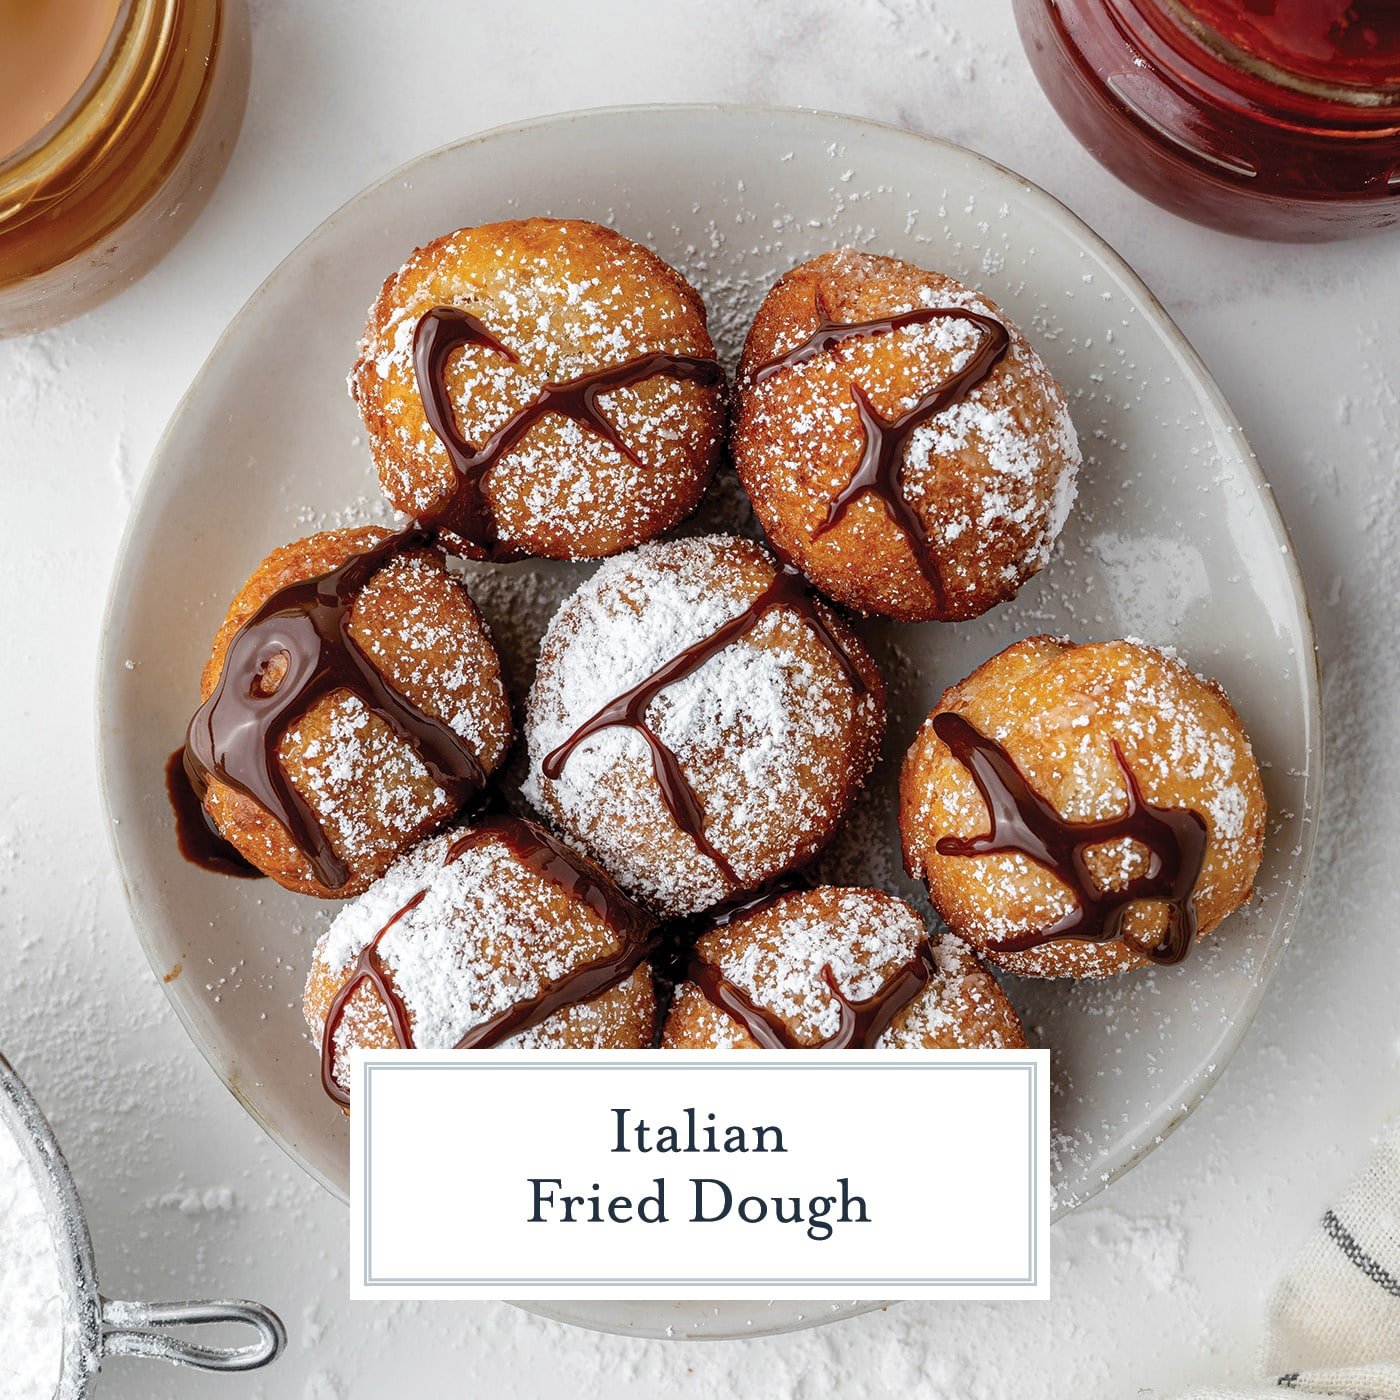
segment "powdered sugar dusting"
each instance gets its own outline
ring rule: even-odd
[[[925,307],[960,307],[1001,321],[1012,334],[1003,364],[963,396],[914,430],[906,445],[901,490],[925,522],[926,536],[937,558],[962,559],[946,547],[967,537],[996,540],[999,579],[993,581],[1003,595],[1046,564],[1075,499],[1081,452],[1065,399],[1027,338],[987,298],[942,276],[933,274],[906,299],[881,300],[880,316],[898,316]],[[848,392],[831,392],[831,356],[819,354],[781,373],[792,381],[777,391],[774,379],[746,382],[741,464],[788,497],[821,506],[828,476],[824,445],[833,434],[855,441],[861,434],[859,407]],[[899,345],[901,366],[926,358],[940,369],[935,383],[963,370],[987,334],[972,320],[936,318],[840,345],[841,379],[857,382],[885,413],[912,411],[923,393],[897,393],[888,342]],[[826,258],[823,280],[856,295],[890,265],[848,248]],[[945,588],[981,597],[989,587],[979,567],[943,567]],[[853,535],[874,527],[879,504],[872,499],[854,508],[846,517]],[[796,325],[771,354],[776,359],[800,344],[813,327]],[[1019,395],[1006,392],[1005,383],[1011,380],[1025,387]]]
[[[0,1117],[0,1344],[4,1348],[0,1366],[0,1400],[46,1400],[55,1393],[59,1382],[64,1342],[64,1306],[54,1239],[47,1212],[30,1165],[7,1123]]]
[[[427,712],[438,716],[461,738],[488,773],[496,766],[510,739],[509,712],[490,632],[458,580],[447,574],[435,553],[396,554],[362,589],[352,612],[352,634],[356,643],[400,692]],[[350,863],[370,860],[450,813],[453,805],[410,745],[357,696],[341,690],[309,710],[283,738],[278,750],[298,789],[317,813],[317,820],[336,850]],[[366,531],[366,548],[387,539],[387,531]]]
[[[422,1048],[451,1048],[473,1027],[532,997],[579,966],[617,950],[618,935],[584,905],[571,906],[569,931],[562,935],[557,909],[542,897],[546,878],[519,859],[506,842],[490,837],[469,845],[449,864],[448,851],[460,833],[446,832],[424,841],[402,856],[378,883],[342,911],[317,943],[314,963],[343,981],[355,959],[420,891],[423,898],[399,917],[378,945],[378,953],[408,1011],[415,1044]],[[351,999],[337,1030],[337,1077],[344,1084],[344,1054],[362,1035],[368,1017],[380,1011],[374,993],[364,989]],[[550,1018],[501,1043],[511,1049],[556,1043]]]
[[[430,515],[452,489],[454,474],[449,457],[422,412],[414,362],[414,337],[421,316],[436,304],[472,309],[508,354],[485,345],[467,344],[449,362],[448,385],[455,420],[465,441],[481,446],[518,413],[527,410],[547,383],[558,384],[654,352],[711,356],[702,311],[676,277],[648,252],[595,225],[537,219],[518,225],[461,231],[416,251],[387,285],[374,309],[350,379],[351,394],[362,406],[385,490],[398,507],[420,517]],[[629,451],[624,453],[587,426],[560,414],[546,414],[491,470],[491,489],[497,517],[512,538],[552,540],[550,554],[584,558],[596,553],[600,524],[611,538],[642,539],[653,521],[672,524],[693,506],[719,443],[716,390],[663,374],[600,394],[600,403]]]
[[[355,696],[344,695],[336,699],[324,725],[324,737],[307,738],[300,728],[290,730],[283,744],[298,754],[290,766],[298,785],[315,809],[319,823],[336,850],[349,862],[370,857],[383,841],[385,831],[407,836],[432,819],[445,815],[452,806],[445,793],[435,787],[427,801],[419,798],[430,775],[419,757]]]
[[[841,1007],[824,982],[823,969],[828,967],[846,999],[860,1002],[876,995],[892,975],[913,958],[927,933],[922,919],[910,905],[880,891],[856,888],[828,889],[792,894],[703,936],[696,951],[757,1004],[781,1016],[800,1040],[813,1043],[833,1036],[840,1029]],[[934,945],[936,973],[907,1009],[898,1014],[877,1042],[876,1048],[904,1048],[930,1044],[1003,1044],[1003,1027],[1014,1024],[992,979],[959,941],[948,937]],[[715,1007],[706,1024],[717,1048],[733,1048],[742,1028]],[[974,1040],[960,1032],[960,1023],[978,1019],[979,1010],[993,1013]]]
[[[1147,801],[1182,806],[1184,792],[1207,820],[1211,838],[1194,897],[1203,911],[1246,895],[1262,839],[1263,802],[1250,746],[1230,713],[1179,659],[1135,639],[1076,648],[1043,638],[1021,643],[962,688],[958,705],[969,705],[979,727],[1015,755],[1031,744],[1037,772],[1055,775],[1055,804],[1067,822],[1110,820],[1123,812],[1126,792],[1112,745],[1118,745]],[[980,941],[995,941],[1051,924],[1074,908],[1073,893],[1026,855],[1012,852],[957,862],[956,883],[977,888],[975,905],[959,899],[960,930]],[[986,828],[985,806],[969,777],[958,769],[955,781],[926,783],[907,829],[906,851],[918,867],[930,858],[929,832],[971,835]],[[1066,942],[1006,958],[1009,966],[1050,975],[1091,974],[1121,969],[1115,950],[1095,944]],[[1110,892],[1147,871],[1148,852],[1129,838],[1091,847],[1085,858],[1097,886]],[[1036,710],[1028,719],[1024,704],[1007,703],[1012,688],[1033,697]],[[930,743],[932,718],[920,730],[920,743]]]
[[[922,923],[907,905],[854,888],[840,891],[835,910],[810,910],[800,897],[784,900],[772,941],[745,941],[741,924],[729,938],[722,932],[702,940],[702,956],[713,956],[724,975],[757,1002],[781,1015],[801,1038],[817,1040],[834,1036],[840,1025],[840,1005],[821,984],[821,969],[829,965],[841,991],[851,1000],[863,1000],[875,995],[890,974],[913,955],[925,932]]]
[[[641,735],[623,726],[603,730],[576,747],[557,781],[542,777],[540,762],[610,702],[741,613],[759,592],[729,560],[753,562],[753,547],[721,536],[647,546],[605,565],[561,607],[546,636],[526,719],[530,770],[524,793],[542,810],[548,811],[631,893],[672,912],[693,912],[722,899],[729,885],[718,867],[694,845],[668,869],[648,859],[646,830],[675,831]],[[878,725],[878,702],[873,695],[856,696],[839,665],[781,610],[773,609],[751,631],[662,692],[648,710],[647,723],[678,760],[707,811],[707,833],[744,881],[764,879],[775,840],[793,848],[808,835],[816,792],[842,789],[849,781],[852,730]]]

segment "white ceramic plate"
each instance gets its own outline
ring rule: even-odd
[[[1319,709],[1312,634],[1295,562],[1269,491],[1231,413],[1193,352],[1141,282],[1093,233],[1044,192],[971,152],[870,122],[813,113],[742,108],[658,107],[579,113],[494,131],[423,157],[356,197],[294,251],[236,317],[170,423],[135,504],[114,583],[100,669],[100,757],[118,858],[143,946],[192,1038],[252,1116],[330,1191],[347,1192],[346,1121],[323,1095],[298,1005],[312,942],[335,908],[256,883],[208,876],[179,857],[161,773],[196,703],[199,672],[227,600],[268,550],[313,529],[382,515],[371,463],[343,383],[370,298],[413,247],[460,225],[538,213],[599,218],[653,247],[702,289],[721,352],[732,364],[760,295],[783,270],[821,250],[848,243],[946,271],[984,290],[1024,327],[1069,393],[1086,457],[1079,504],[1053,561],[1012,603],[971,624],[869,628],[894,684],[886,761],[834,861],[835,876],[911,892],[899,868],[891,780],[914,728],[943,688],[1015,638],[1049,629],[1083,640],[1130,635],[1172,645],[1227,687],[1254,738],[1272,807],[1268,850],[1255,901],[1182,965],[1094,985],[1016,983],[1009,989],[1034,1037],[1053,1049],[1056,1212],[1070,1211],[1140,1159],[1190,1112],[1239,1044],[1289,932],[1310,852],[1320,773]],[[734,1335],[796,1328],[862,1309],[861,1305],[616,1303],[558,1306],[550,1314],[595,1327],[657,1335]],[[522,679],[552,602],[584,576],[577,565],[478,567],[473,587]],[[743,500],[723,483],[703,510],[708,523],[734,523]]]

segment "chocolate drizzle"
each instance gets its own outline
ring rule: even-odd
[[[792,368],[842,345],[847,340],[895,332],[902,327],[938,319],[955,319],[973,322],[983,333],[980,343],[966,364],[923,395],[913,407],[889,420],[877,412],[863,386],[853,382],[849,389],[856,404],[865,439],[861,460],[846,486],[831,500],[825,520],[812,536],[817,539],[840,524],[856,501],[867,495],[875,495],[909,543],[921,573],[934,591],[940,610],[947,604],[946,588],[921,516],[902,490],[905,450],[914,432],[928,420],[968,395],[991,373],[1009,349],[1010,336],[1005,326],[994,318],[960,307],[925,307],[861,323],[840,324],[825,317],[805,341],[759,367],[751,377],[755,386],[783,369]]]
[[[352,997],[363,983],[369,982],[389,1018],[396,1041],[404,1049],[414,1049],[410,1013],[390,979],[378,953],[379,944],[389,931],[425,898],[427,890],[419,891],[398,910],[361,951],[352,964],[347,978],[335,994],[328,1008],[322,1039],[321,1054],[321,1081],[325,1092],[344,1108],[349,1106],[349,1095],[335,1077],[335,1041]]]
[[[237,849],[220,835],[195,792],[185,768],[185,750],[183,746],[170,754],[165,766],[166,792],[174,815],[178,848],[186,861],[210,872],[244,878],[265,878],[264,874],[245,859]]]
[[[475,752],[444,722],[420,710],[385,679],[349,634],[350,617],[358,592],[393,556],[418,549],[457,549],[495,559],[515,558],[517,552],[501,548],[484,487],[485,474],[546,414],[561,414],[594,431],[631,462],[643,465],[598,404],[599,396],[662,375],[704,384],[724,384],[723,372],[716,360],[656,352],[564,382],[543,384],[533,401],[516,412],[478,450],[465,441],[456,425],[445,374],[450,353],[465,345],[479,345],[515,364],[519,358],[468,312],[441,305],[422,315],[414,334],[415,370],[428,423],[445,447],[457,477],[455,489],[436,518],[387,539],[325,575],[279,588],[237,632],[227,651],[216,688],[190,721],[184,762],[194,794],[202,801],[212,777],[249,796],[280,822],[322,886],[333,891],[346,885],[350,874],[309,804],[289,781],[277,753],[282,738],[320,699],[340,690],[349,691],[411,747],[456,808],[484,786],[485,776]],[[287,669],[274,686],[263,681],[281,657]],[[212,856],[205,867],[241,874]],[[182,848],[191,859],[192,843],[182,837]],[[180,817],[176,790],[170,796]]]
[[[824,648],[838,661],[857,696],[868,691],[863,676],[821,613],[803,579],[785,566],[751,604],[700,642],[696,642],[598,711],[544,758],[541,766],[544,777],[557,781],[577,746],[592,736],[612,727],[629,727],[643,738],[651,753],[653,769],[664,803],[675,822],[733,885],[743,883],[725,856],[708,840],[704,811],[675,754],[647,724],[646,713],[651,704],[666,688],[686,678],[727,647],[750,633],[773,608],[788,608],[811,627]]]
[[[589,1001],[625,980],[649,957],[657,943],[653,921],[598,870],[536,824],[505,815],[489,818],[465,832],[447,848],[443,864],[450,867],[469,850],[494,840],[506,845],[514,857],[593,910],[620,936],[619,949],[580,965],[505,1010],[467,1030],[454,1049],[491,1048],[540,1023],[562,1008]],[[390,1019],[396,1041],[402,1049],[415,1049],[409,1010],[395,988],[379,955],[379,943],[429,892],[425,887],[400,908],[358,955],[328,1008],[321,1045],[321,1080],[327,1095],[346,1108],[350,1097],[335,1077],[336,1036],[355,991],[368,980]]]
[[[1205,819],[1192,809],[1155,807],[1144,799],[1135,776],[1115,742],[1114,755],[1128,795],[1125,813],[1102,821],[1068,822],[1035,790],[1005,750],[959,714],[944,711],[933,719],[934,731],[970,775],[986,805],[990,823],[988,833],[971,838],[944,836],[936,843],[937,854],[958,857],[994,854],[1024,854],[1073,890],[1077,905],[1048,928],[990,943],[995,951],[1018,952],[1066,938],[1101,943],[1121,939],[1127,909],[1139,899],[1167,904],[1169,910],[1166,930],[1157,944],[1149,947],[1123,938],[1126,945],[1160,965],[1180,962],[1189,950],[1198,926],[1193,894],[1206,856],[1209,832]],[[1086,858],[1091,847],[1127,839],[1148,851],[1148,869],[1114,892],[1103,891],[1094,879]]]
[[[870,997],[854,1002],[840,989],[830,964],[823,965],[820,976],[840,1007],[840,1023],[834,1034],[810,1044],[797,1038],[786,1021],[774,1011],[757,1003],[747,992],[725,976],[717,966],[696,956],[689,968],[688,978],[711,1004],[738,1022],[761,1047],[771,1049],[873,1049],[896,1016],[919,995],[936,969],[929,940],[923,938],[913,957],[896,969]]]
[[[433,531],[416,528],[388,537],[325,574],[285,586],[273,593],[239,629],[227,649],[216,687],[189,722],[184,764],[196,794],[202,799],[212,778],[247,795],[278,821],[307,860],[318,883],[337,890],[349,880],[349,867],[334,849],[314,811],[290,781],[277,752],[284,736],[321,700],[341,690],[355,696],[417,754],[433,780],[458,808],[484,787],[485,775],[475,752],[446,722],[421,710],[392,686],[349,633],[354,605],[361,590],[383,566],[402,553],[436,547]],[[269,685],[267,677],[280,661],[286,664],[280,679]]]
[[[475,316],[455,306],[436,306],[423,313],[414,332],[415,376],[428,424],[445,448],[457,479],[453,492],[431,521],[463,543],[469,553],[496,560],[518,558],[519,551],[501,546],[493,513],[484,491],[485,475],[545,416],[558,413],[598,435],[632,465],[645,466],[597,402],[600,395],[636,385],[659,375],[711,386],[724,383],[723,370],[715,359],[659,352],[650,353],[561,382],[545,382],[532,401],[515,411],[478,449],[469,444],[458,427],[446,377],[448,356],[465,345],[480,346],[518,365],[518,356],[493,336]]]

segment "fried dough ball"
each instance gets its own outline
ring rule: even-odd
[[[281,738],[276,758],[349,873],[345,884],[332,888],[322,884],[285,827],[256,800],[213,777],[204,798],[205,809],[219,831],[248,861],[290,890],[339,899],[363,892],[412,843],[453,816],[458,806],[434,780],[410,746],[357,697],[340,689],[318,700]],[[421,550],[397,554],[361,589],[350,611],[349,635],[392,688],[426,714],[443,721],[464,740],[487,775],[499,765],[512,741],[512,715],[497,655],[488,628],[459,577],[447,570],[440,552]],[[230,644],[242,625],[282,588],[328,573],[390,536],[387,530],[366,527],[319,533],[276,550],[262,562],[232,602],[202,675],[201,696],[207,701],[219,679]],[[285,656],[270,655],[260,684],[273,695],[286,673]]]
[[[1081,456],[1065,396],[1021,331],[993,303],[950,278],[895,259],[845,249],[820,256],[788,272],[768,293],[749,333],[739,373],[739,406],[732,448],[739,476],[776,551],[796,564],[827,596],[858,610],[908,621],[970,619],[1011,596],[1046,563],[1072,504]],[[962,317],[930,319],[872,333],[817,344],[803,362],[770,369],[819,331],[913,313],[925,308],[961,308],[994,319],[1010,337],[1005,353],[976,385],[938,410],[926,397],[1000,343],[1002,332]],[[883,490],[857,490],[842,508],[838,500],[883,441],[887,458]]]
[[[897,897],[873,889],[825,887],[779,895],[705,933],[696,944],[696,958],[719,972],[727,983],[782,1023],[787,1036],[807,1047],[839,1035],[842,1008],[823,975],[827,967],[848,1003],[892,994],[899,972],[917,958],[927,930],[915,910]],[[947,937],[930,948],[933,968],[926,982],[891,1018],[871,1048],[892,1049],[1022,1048],[1026,1044],[1018,1016],[996,982],[964,945]],[[662,1048],[759,1048],[760,1044],[744,1022],[713,1002],[695,979],[678,985],[663,1031]]]
[[[366,426],[383,491],[395,507],[424,522],[434,522],[459,485],[452,461],[427,419],[414,365],[414,335],[422,314],[439,305],[457,308],[474,316],[514,360],[487,345],[468,344],[452,352],[444,368],[457,427],[467,444],[480,451],[509,420],[529,407],[546,384],[560,385],[656,352],[714,359],[704,306],[696,290],[654,253],[612,230],[587,221],[535,218],[457,230],[419,249],[384,284],[372,308],[349,384]],[[706,384],[656,372],[634,384],[601,391],[596,402],[627,450],[622,452],[593,426],[557,411],[539,412],[521,441],[499,455],[484,476],[484,494],[503,550],[559,559],[601,558],[653,538],[690,514],[713,476],[726,426],[723,377]]]
[[[906,756],[901,776],[900,824],[907,870],[926,880],[933,902],[951,930],[1003,969],[1025,976],[1099,977],[1146,965],[1169,936],[1172,911],[1192,900],[1201,937],[1250,897],[1263,850],[1266,802],[1250,743],[1223,690],[1157,649],[1127,640],[1081,645],[1041,635],[1013,644],[945,693]],[[1108,823],[1110,838],[1080,847],[1087,883],[1077,891],[1072,861],[1063,853],[1056,861],[1069,880],[1024,853],[940,853],[939,841],[962,842],[988,834],[992,821],[972,775],[936,730],[941,714],[957,714],[1002,748],[1032,793],[1051,808],[1051,825],[1068,823],[1059,836],[1082,842],[1074,824]],[[1118,936],[1106,942],[1064,937],[1013,951],[999,945],[1044,934],[1094,901],[1125,907]],[[1187,857],[1179,863],[1186,897],[1174,907],[1168,878],[1152,859],[1153,842],[1165,840],[1164,824],[1181,827]],[[1121,835],[1132,798],[1122,764],[1133,777],[1149,822],[1148,835]],[[1155,892],[1123,902],[1131,881],[1155,882]],[[997,816],[997,830],[1006,833],[1017,824],[1016,807]],[[1189,922],[1179,925],[1182,955],[1188,947]]]
[[[830,839],[847,814],[874,762],[884,731],[884,687],[876,665],[849,626],[754,543],[723,535],[647,545],[605,565],[561,606],[544,638],[526,720],[530,770],[525,794],[567,836],[588,851],[628,893],[664,914],[693,914],[807,861]],[[655,738],[656,752],[636,725],[616,722],[569,745],[578,731],[651,678],[653,694],[634,699],[636,714]],[[755,624],[720,646],[713,634],[742,618]],[[756,601],[779,590],[784,601],[757,614]],[[682,819],[685,798],[693,799],[697,821]],[[668,762],[676,773],[661,781]],[[545,771],[552,754],[558,771]]]
[[[488,1036],[482,1048],[645,1048],[653,1041],[657,1007],[643,941],[651,925],[590,862],[569,852],[531,822],[496,816],[466,829],[441,832],[407,851],[376,884],[340,913],[316,945],[303,1003],[304,1015],[318,1045],[337,997],[352,982],[370,945],[375,966],[400,1002],[414,1048],[450,1049],[497,1018],[512,1016],[583,969],[637,950],[621,979],[585,1000],[566,994],[560,1006],[523,1023],[516,1033]],[[332,1073],[342,1089],[348,1086],[349,1050],[401,1048],[391,1010],[370,977],[361,978],[346,997],[335,1019]]]

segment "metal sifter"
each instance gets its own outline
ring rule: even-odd
[[[118,1355],[154,1358],[209,1371],[248,1371],[274,1361],[285,1346],[286,1334],[280,1319],[263,1305],[241,1301],[204,1301],[161,1304],[113,1301],[99,1294],[92,1243],[86,1217],[65,1159],[49,1125],[34,1100],[7,1060],[0,1054],[0,1131],[10,1131],[29,1165],[48,1214],[64,1300],[63,1351],[60,1380],[54,1400],[83,1400],[92,1394],[104,1359]],[[219,1323],[243,1324],[257,1332],[256,1339],[238,1347],[216,1347],[183,1340],[169,1329]]]

